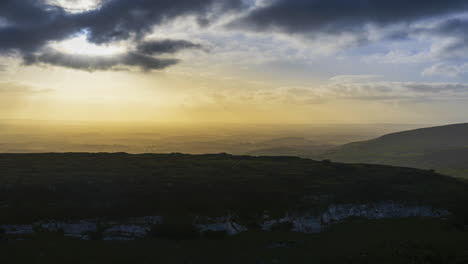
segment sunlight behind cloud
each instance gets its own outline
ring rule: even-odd
[[[48,3],[50,4],[59,6],[63,8],[67,11],[71,13],[79,13],[87,11],[96,9],[101,5],[102,1],[100,0],[49,0]]]
[[[103,46],[93,44],[88,42],[86,38],[86,33],[78,36],[61,42],[55,43],[52,46],[53,48],[68,54],[83,55],[108,56],[116,55],[124,52],[126,50],[122,46],[102,45]]]

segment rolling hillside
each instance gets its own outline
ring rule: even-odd
[[[64,153],[60,154],[0,154],[0,263],[312,263],[407,263],[466,263],[467,232],[465,228],[468,217],[466,209],[468,184],[458,179],[423,170],[378,165],[346,164],[289,157],[265,157],[235,156],[224,154],[209,155],[155,154],[131,155],[123,153]],[[443,208],[453,214],[431,214],[437,212],[426,208]],[[237,226],[236,235],[226,236],[229,226]],[[154,222],[150,216],[162,216],[162,222]],[[307,226],[320,228],[319,232],[307,230]],[[225,215],[230,217],[224,219],[216,218]]]
[[[444,126],[419,129],[390,134],[372,140],[347,144],[327,151],[321,155],[321,158],[331,159],[339,162],[362,163],[381,164],[410,167],[425,169],[433,169],[441,173],[459,177],[468,178],[468,124],[456,124]]]
[[[402,168],[379,165],[359,165],[323,162],[291,157],[265,157],[233,156],[225,154],[209,155],[162,154],[129,155],[124,153],[106,154],[84,153],[80,154],[0,154],[0,161],[0,222],[26,222],[41,219],[80,218],[130,216],[139,216],[172,213],[212,215],[216,216],[231,212],[247,218],[267,211],[281,215],[287,212],[316,211],[338,203],[375,203],[389,201],[423,204],[454,210],[465,202],[467,186],[462,181],[425,170]]]

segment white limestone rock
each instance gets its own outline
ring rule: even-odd
[[[247,227],[241,225],[233,221],[231,216],[225,216],[227,217],[210,218],[206,218],[201,221],[198,219],[194,222],[200,222],[193,225],[201,232],[210,231],[222,232],[226,232],[227,235],[235,235],[239,233],[247,231]]]
[[[293,228],[292,230],[293,232],[308,233],[320,233],[322,229],[320,218],[308,216],[304,217],[295,218],[292,222],[293,224]]]
[[[52,221],[36,223],[40,228],[49,232],[57,232],[61,230],[63,231],[64,235],[68,237],[85,238],[88,233],[95,232],[97,231],[97,220],[79,220],[75,222],[71,221],[66,222],[62,221]]]
[[[351,217],[362,217],[368,219],[400,218],[415,217],[441,217],[449,215],[448,210],[435,209],[430,206],[405,205],[400,203],[390,202],[382,202],[384,203],[368,204],[351,204],[331,205],[321,216],[321,221],[326,224],[330,223],[343,221],[345,219]]]
[[[292,227],[290,231],[304,233],[318,233],[321,231],[322,227],[321,221],[319,217],[309,216],[287,216],[281,219],[265,221],[261,226],[262,230],[267,231],[271,231],[275,225],[287,223],[291,223]]]
[[[267,231],[271,231],[274,225],[286,223],[291,223],[291,231],[306,233],[318,233],[331,224],[342,222],[346,219],[352,217],[361,217],[367,219],[386,219],[416,217],[433,217],[438,218],[450,215],[449,211],[442,209],[435,209],[430,206],[407,205],[395,202],[383,202],[371,204],[341,204],[331,205],[322,213],[315,213],[291,215],[287,213],[285,217],[278,219],[269,219],[268,215],[264,216],[265,220],[261,225],[262,230]],[[65,236],[83,239],[89,239],[89,234],[97,232],[100,226],[106,227],[102,234],[104,240],[130,240],[144,238],[150,231],[153,225],[163,223],[163,218],[159,216],[146,216],[117,220],[105,221],[96,219],[92,220],[62,221],[55,221],[39,222],[32,225],[2,225],[0,228],[4,230],[7,235],[26,235],[35,233],[35,227],[51,232],[57,232],[62,230]],[[245,226],[238,224],[232,216],[231,215],[214,218],[206,217],[197,217],[194,222],[194,226],[201,232],[210,231],[226,232],[227,235],[234,235],[249,230]]]
[[[329,206],[327,210],[317,216],[309,215],[297,215],[293,216],[287,215],[283,218],[265,221],[262,225],[262,229],[266,231],[271,231],[274,225],[288,222],[292,224],[292,231],[304,233],[319,233],[325,227],[330,224],[341,222],[350,217],[361,217],[367,219],[390,219],[414,217],[433,217],[438,218],[446,216],[450,214],[447,210],[441,209],[435,209],[430,206],[421,206],[409,205],[393,202],[381,202],[383,203],[369,204],[341,204]]]
[[[6,235],[27,235],[32,234],[34,233],[33,226],[31,225],[2,225],[0,228],[4,230]]]
[[[150,231],[150,227],[149,226],[137,225],[116,225],[108,228],[104,230],[103,234],[104,238],[102,239],[107,240],[128,240],[144,238],[149,232]]]

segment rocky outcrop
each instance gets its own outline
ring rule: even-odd
[[[387,219],[417,217],[429,217],[440,218],[450,214],[447,210],[434,208],[430,206],[410,205],[393,202],[384,202],[371,204],[346,204],[330,205],[324,212],[317,214],[299,214],[289,213],[278,219],[270,219],[266,215],[260,225],[263,231],[272,231],[279,225],[284,225],[291,231],[305,233],[318,233],[328,226],[332,224],[341,222],[351,217],[358,217],[366,219]],[[131,240],[145,238],[149,233],[154,225],[163,223],[163,218],[159,216],[148,216],[144,217],[114,220],[106,220],[100,219],[72,221],[45,221],[27,225],[4,225],[0,227],[8,235],[14,235],[21,236],[43,231],[52,232],[63,232],[64,236],[73,237],[81,239],[90,239],[97,234],[99,239],[108,240]],[[234,235],[248,230],[248,228],[236,222],[235,218],[230,215],[216,218],[204,217],[196,217],[192,225],[202,233],[207,231],[224,232],[228,235]]]
[[[241,225],[235,222],[231,216],[226,217],[210,218],[205,218],[201,221],[199,216],[195,220],[194,226],[202,233],[208,231],[220,232],[224,232],[228,235],[234,235],[248,230],[247,227]]]
[[[133,224],[135,225],[118,225],[112,226],[108,228],[103,231],[103,240],[115,241],[116,240],[131,240],[144,238],[148,234],[151,229],[151,226],[143,225],[139,225]]]
[[[401,218],[416,217],[441,217],[449,215],[449,211],[442,209],[436,209],[430,206],[412,205],[406,205],[401,203],[389,202],[382,202],[384,203],[368,204],[351,204],[331,205],[326,212],[321,215],[321,222],[326,224],[336,222],[338,222],[350,217],[361,217],[367,219]]]
[[[262,224],[262,229],[266,231],[272,230],[275,225],[287,223],[291,223],[292,227],[292,231],[304,233],[318,233],[322,231],[324,227],[334,223],[338,223],[351,217],[358,217],[371,220],[374,219],[392,219],[414,217],[431,217],[438,218],[446,216],[450,214],[449,211],[442,209],[436,209],[430,206],[409,205],[393,202],[381,202],[383,203],[367,204],[346,204],[332,205],[323,213],[316,215],[287,215],[280,219],[267,220]]]
[[[59,232],[68,237],[73,237],[85,240],[91,239],[93,235],[99,233],[99,237],[104,240],[127,240],[141,238],[145,237],[151,229],[152,226],[162,222],[162,217],[158,216],[148,216],[144,217],[130,218],[125,219],[113,220],[94,219],[70,221],[43,221],[28,225],[1,225],[0,228],[4,230],[6,235],[14,235],[18,236],[25,235],[30,235],[39,232]]]
[[[33,226],[31,225],[2,225],[0,228],[8,235],[25,235],[34,233]]]
[[[290,231],[296,232],[307,233],[319,233],[322,229],[322,225],[319,217],[309,216],[290,216],[288,215],[279,219],[269,220],[265,221],[261,226],[263,231],[273,231],[275,227],[281,224],[285,224],[290,223],[291,227]]]
[[[88,234],[95,232],[97,232],[98,226],[98,222],[95,220],[82,220],[77,222],[64,222],[58,221],[40,222],[35,224],[34,226],[38,226],[42,231],[53,232],[63,232],[64,236],[80,238],[84,238]]]

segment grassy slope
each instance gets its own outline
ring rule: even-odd
[[[439,172],[455,176],[468,178],[468,124],[453,125],[421,129],[414,130],[391,134],[369,141],[359,142],[348,144],[328,151],[321,155],[323,158],[327,158],[342,162],[384,164],[398,166],[403,166],[427,169],[435,169]]]
[[[31,240],[11,242],[0,246],[0,263],[90,263],[113,263],[208,263],[263,263],[267,264],[280,263],[330,263],[369,263],[392,264],[404,263],[437,264],[461,264],[468,263],[468,232],[451,229],[445,223],[438,220],[416,219],[386,220],[359,222],[350,222],[333,226],[326,232],[316,235],[308,235],[296,233],[284,233],[248,232],[221,240],[209,240],[203,239],[176,241],[172,240],[148,240],[125,242],[81,241],[44,234]],[[271,247],[282,243],[286,248],[277,248]]]
[[[133,216],[171,213],[221,215],[229,211],[234,212],[247,219],[259,215],[265,210],[280,214],[286,211],[317,210],[335,202],[371,202],[391,200],[429,204],[454,210],[465,207],[467,184],[455,179],[427,171],[378,165],[357,165],[322,162],[290,157],[251,157],[247,156],[162,154],[128,155],[123,153],[110,154],[0,154],[0,222],[18,223],[47,218],[78,218],[112,216]]]

